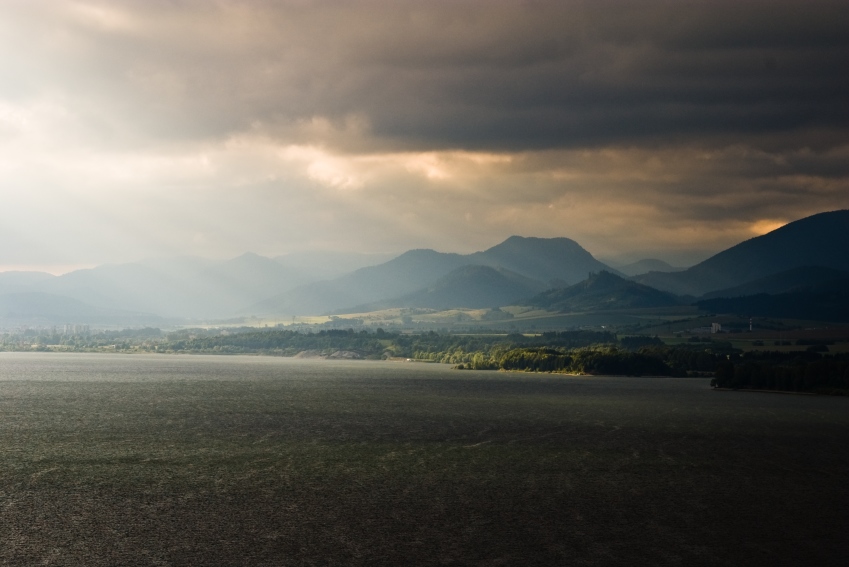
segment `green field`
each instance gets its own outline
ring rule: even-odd
[[[258,357],[1,353],[0,358],[0,565],[29,565],[843,565],[849,553],[849,399],[830,397],[711,391],[705,379],[584,377],[450,370],[440,365],[375,362],[314,361]]]

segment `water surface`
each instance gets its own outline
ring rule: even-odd
[[[89,565],[367,565],[760,564],[842,564],[849,550],[845,535],[849,522],[849,400],[841,398],[712,391],[704,379],[589,377],[461,371],[430,364],[214,356],[0,353],[0,526],[3,530],[0,557],[2,564]]]

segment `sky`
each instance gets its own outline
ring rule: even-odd
[[[394,253],[417,247],[466,253],[489,248],[512,235],[572,238],[599,258],[622,261],[654,256],[683,266],[812,213],[849,208],[849,4],[845,0],[695,1],[685,0],[367,1],[2,0],[0,14],[0,269],[65,271],[78,267],[184,254],[225,259],[249,251],[268,256],[312,250]]]

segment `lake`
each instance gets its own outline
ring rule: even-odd
[[[587,377],[452,370],[442,365],[394,362],[300,360],[266,357],[0,353],[0,565],[254,565],[843,565],[849,554],[849,398],[711,391],[707,379]]]

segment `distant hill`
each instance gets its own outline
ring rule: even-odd
[[[271,259],[253,254],[246,254],[223,262],[190,257],[150,260],[137,263],[99,266],[95,268],[80,270],[34,283],[28,289],[73,298],[98,308],[153,313],[164,317],[197,318],[219,318],[231,316],[243,307],[306,282],[305,278]]]
[[[741,297],[705,299],[696,303],[700,309],[714,313],[730,313],[745,316],[788,318],[818,321],[849,322],[849,278],[819,283],[798,291],[773,295],[764,293]]]
[[[385,298],[386,294],[399,295],[420,287],[422,279],[431,274],[443,275],[458,265],[450,263],[450,254],[446,269],[420,258],[414,251],[409,258],[399,260],[397,273],[378,270],[372,281],[341,280],[338,286],[323,284],[313,288],[309,285],[319,280],[318,274],[339,273],[348,266],[361,265],[380,260],[382,256],[319,253],[311,260],[303,255],[273,259],[249,253],[224,261],[190,257],[161,258],[132,263],[107,265],[74,271],[57,277],[33,272],[16,272],[0,273],[0,293],[40,292],[74,299],[99,309],[152,313],[163,317],[200,320],[210,320],[228,318],[243,313],[246,307],[301,286],[294,299],[294,303],[306,309],[312,306],[322,311],[326,310],[328,302],[349,305],[362,301],[362,297]],[[335,265],[311,271],[311,261],[316,266],[327,264]]]
[[[504,269],[529,279],[543,282],[547,285],[554,283],[575,283],[587,277],[590,272],[610,269],[573,241],[566,238],[526,238],[514,236],[488,250],[467,255],[444,253],[424,249],[409,251],[394,259],[377,266],[367,267],[336,279],[302,286],[253,305],[246,310],[246,314],[266,315],[273,314],[300,315],[326,313],[389,300],[412,294],[435,284],[438,280],[461,267],[473,265]]]
[[[426,249],[409,251],[383,264],[362,268],[339,278],[305,285],[253,305],[246,310],[250,314],[276,314],[297,315],[320,314],[406,295],[434,282],[464,264],[466,258],[458,254],[442,253]]]
[[[30,291],[36,286],[40,285],[56,277],[51,274],[43,272],[11,271],[7,272],[0,272],[0,294],[18,293]]]
[[[466,264],[500,267],[533,279],[548,283],[561,282],[570,285],[584,280],[590,273],[604,270],[614,273],[619,273],[596,259],[576,242],[567,238],[541,238],[512,236],[503,242],[485,251],[472,254],[467,257]]]
[[[210,268],[200,275],[207,287],[211,287],[213,293],[226,298],[229,303],[227,310],[230,314],[247,305],[279,293],[282,289],[293,288],[319,278],[313,278],[299,271],[266,257],[251,253],[247,253]]]
[[[651,271],[662,272],[676,272],[685,270],[686,268],[673,266],[659,259],[643,259],[633,263],[617,267],[618,271],[629,277],[635,276],[647,273]]]
[[[539,292],[546,287],[543,283],[502,268],[469,265],[461,267],[440,278],[429,286],[413,293],[394,299],[353,308],[347,311],[354,312],[363,312],[396,307],[417,308],[427,308],[441,310],[464,307],[474,309],[491,308],[514,304]]]
[[[717,290],[739,286],[751,281],[796,268],[808,266],[818,266],[849,272],[849,209],[817,214],[788,224],[765,235],[748,240],[724,251],[682,272],[672,273],[651,272],[634,278],[636,282],[682,295],[687,294],[698,296]]]
[[[564,288],[548,290],[522,303],[524,304],[552,311],[575,312],[638,308],[661,307],[678,305],[682,302],[674,295],[640,284],[627,280],[609,272],[602,271],[577,284]]]
[[[806,266],[785,271],[749,282],[740,286],[714,291],[704,295],[702,299],[741,297],[767,293],[773,295],[817,287],[829,282],[849,278],[849,272],[816,266]]]
[[[59,325],[67,323],[82,324],[109,324],[152,325],[161,324],[162,319],[153,315],[117,310],[100,309],[71,298],[39,292],[26,292],[0,295],[0,321],[4,326],[17,325]]]
[[[276,257],[272,259],[308,281],[318,281],[332,279],[355,271],[361,268],[380,264],[390,260],[398,254],[365,254],[324,251],[317,251],[313,252],[299,252]]]

